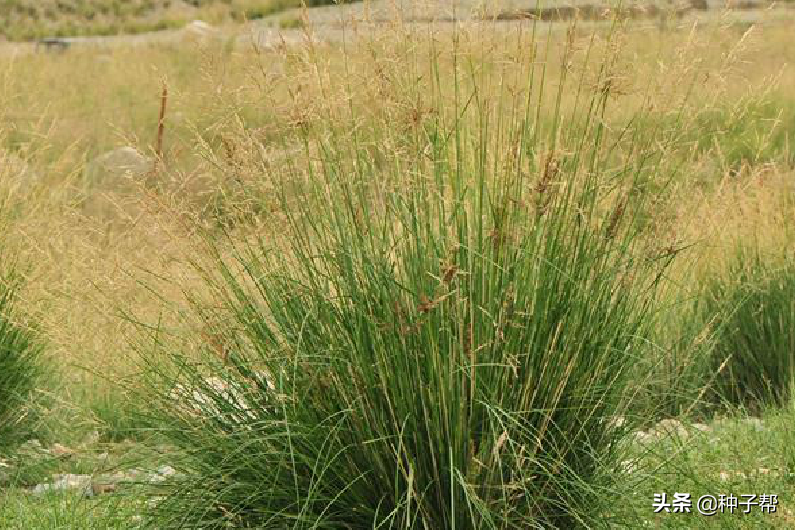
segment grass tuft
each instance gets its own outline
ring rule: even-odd
[[[710,368],[715,378],[715,393],[717,398],[735,406],[743,406],[755,410],[764,404],[784,405],[790,399],[795,368],[795,272],[786,260],[783,264],[772,263],[756,252],[742,252],[730,268],[728,277],[714,278],[708,281],[701,309],[701,318],[719,322],[719,330]]]
[[[186,477],[155,492],[166,497],[157,507],[154,525],[321,528],[520,528],[592,526],[610,516],[599,503],[611,486],[618,445],[632,422],[619,421],[637,384],[628,380],[638,360],[651,353],[656,295],[661,276],[675,252],[659,252],[640,243],[648,190],[664,193],[663,147],[676,133],[670,128],[640,137],[627,125],[607,130],[611,56],[583,51],[595,78],[563,76],[553,100],[569,89],[579,94],[571,117],[543,104],[544,76],[530,77],[512,114],[496,119],[494,106],[507,103],[480,95],[489,85],[488,76],[457,76],[459,53],[455,36],[450,57],[431,55],[430,72],[453,66],[452,99],[441,97],[450,85],[430,84],[437,112],[424,121],[420,134],[425,147],[407,158],[366,148],[359,137],[328,123],[303,129],[305,156],[280,171],[278,190],[285,238],[257,238],[242,245],[225,238],[210,240],[209,250],[219,258],[201,273],[217,291],[225,321],[212,336],[210,358],[171,352],[165,365],[151,355],[154,413],[168,429],[162,432],[185,457],[179,465]]]
[[[6,275],[0,286],[0,454],[7,454],[16,444],[30,435],[36,422],[35,392],[44,375],[42,348],[32,331],[17,322],[18,313],[15,306],[17,286],[12,276]]]

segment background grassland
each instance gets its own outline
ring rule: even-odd
[[[457,45],[444,30],[424,40],[400,25],[363,43],[298,45],[254,50],[216,41],[200,46],[165,45],[71,50],[64,54],[0,56],[0,192],[8,229],[3,233],[3,249],[31,265],[19,298],[27,318],[39,323],[51,357],[64,373],[52,417],[70,423],[47,441],[78,442],[96,428],[105,442],[143,435],[130,430],[142,425],[126,404],[141,392],[138,374],[156,350],[165,358],[200,359],[219,355],[209,335],[227,328],[229,317],[217,289],[202,273],[260,237],[279,250],[286,250],[289,195],[273,199],[284,188],[284,174],[301,182],[333,155],[353,174],[364,164],[379,189],[399,190],[408,161],[442,141],[437,124],[468,120],[462,129],[476,132],[480,120],[509,121],[525,99],[523,61],[534,52],[549,86],[579,75],[586,90],[598,89],[598,73],[586,58],[586,49],[616,57],[609,76],[611,113],[604,116],[607,151],[598,155],[611,168],[636,155],[618,128],[640,107],[648,110],[631,131],[638,138],[668,138],[655,184],[668,200],[652,201],[638,218],[646,226],[642,249],[684,249],[685,260],[668,271],[660,304],[686,308],[708,279],[730,277],[737,248],[748,248],[774,261],[788,259],[792,244],[792,159],[788,143],[795,126],[791,86],[795,85],[789,28],[761,25],[745,35],[745,27],[715,24],[694,30],[686,29],[628,31],[610,43],[586,29],[551,32],[548,48],[529,43],[527,25],[521,34],[474,27],[461,29]],[[662,443],[635,457],[646,463],[628,502],[603,508],[631,522],[648,512],[653,491],[692,488],[715,491],[724,467],[745,472],[774,466],[780,478],[737,480],[736,490],[775,489],[791,499],[793,459],[778,449],[789,446],[791,408],[767,413],[773,418],[765,434],[729,425],[720,436],[741,442],[715,445],[704,439],[681,446]],[[687,310],[657,321],[656,342],[660,356],[641,366],[661,383],[648,401],[667,399],[665,415],[680,415],[699,399],[704,374],[695,371],[691,382],[681,375],[702,361],[692,345],[703,338],[704,328],[689,328]],[[158,172],[138,181],[118,175],[91,176],[85,166],[98,155],[120,145],[133,145],[152,155],[162,83],[169,87],[164,156]],[[0,521],[20,521],[34,514],[47,524],[81,527],[89,516],[117,525],[116,514],[65,498],[33,500],[11,491],[0,505]],[[538,95],[539,128],[554,128],[556,104],[562,132],[537,144],[535,167],[563,166],[578,137],[575,92],[565,92],[558,101],[553,91]],[[483,150],[496,160],[509,161],[514,144],[497,134]],[[709,524],[754,528],[760,520],[723,519]],[[463,112],[459,91],[467,96],[471,109],[490,101],[489,113]],[[304,141],[306,137],[334,139],[327,153]],[[304,206],[318,217],[330,210],[322,200]],[[737,463],[737,451],[762,454]],[[470,134],[460,140],[474,146],[482,139]],[[209,248],[203,236],[225,236]],[[656,519],[656,523],[678,527],[675,519]],[[611,211],[606,206],[601,218],[608,224]],[[228,5],[218,11],[231,17]]]
[[[252,201],[261,209],[275,183],[267,179],[301,147],[297,133],[302,128],[333,129],[352,104],[359,114],[362,148],[383,164],[388,153],[410,152],[422,140],[423,126],[450,105],[454,94],[442,93],[436,105],[423,96],[423,84],[407,79],[403,65],[410,47],[405,43],[388,49],[349,48],[344,61],[337,46],[253,52],[226,46],[191,47],[152,46],[132,49],[75,50],[66,55],[39,54],[4,60],[3,141],[8,155],[23,160],[36,179],[18,180],[9,191],[15,203],[17,244],[23,246],[38,270],[28,288],[31,309],[47,323],[57,357],[104,374],[128,371],[132,365],[125,337],[125,322],[116,318],[119,301],[150,315],[160,311],[131,270],[172,278],[189,277],[192,273],[183,260],[191,224],[174,221],[200,218],[202,223],[223,224],[250,211]],[[698,201],[725,196],[727,187],[743,186],[755,174],[787,175],[788,152],[770,145],[785,145],[793,123],[786,110],[793,107],[786,87],[794,81],[791,69],[780,70],[787,51],[787,30],[773,27],[751,34],[738,46],[742,32],[732,29],[664,33],[654,46],[642,33],[629,31],[620,44],[634,52],[616,66],[616,123],[648,89],[656,92],[651,101],[662,124],[675,110],[665,105],[684,95],[676,77],[694,69],[713,72],[693,88],[689,129],[671,164],[682,165],[679,179],[670,184],[681,197],[673,206],[653,211],[658,235],[668,242],[697,241],[706,261],[700,268],[704,275],[720,263],[732,232],[728,218],[753,226],[767,216],[780,215],[775,207],[738,210],[729,201],[720,222],[698,218],[710,212]],[[154,183],[131,184],[126,179],[87,180],[84,163],[115,146],[131,144],[150,154],[156,133],[161,83],[166,80],[170,92],[166,122],[166,172]],[[488,55],[496,62],[479,67],[477,75],[488,82],[491,65],[523,52],[499,33],[480,35],[473,33],[461,42],[474,62]],[[265,206],[257,225],[278,227],[279,214]],[[556,35],[551,38],[550,57],[559,57],[567,41]],[[658,87],[643,83],[665,63]],[[545,73],[553,84],[561,71],[556,61]],[[164,291],[179,295],[178,281],[168,281]],[[585,31],[573,42],[580,47],[590,38]],[[725,152],[752,153],[727,161]],[[762,120],[754,119],[755,108],[768,109]],[[450,76],[450,64],[442,64],[438,75]],[[351,85],[358,87],[355,100],[345,96]],[[764,197],[774,196],[776,188],[761,187]],[[570,55],[573,65],[584,57],[576,53]],[[571,96],[565,93],[562,103],[565,112]],[[421,64],[415,65],[421,77],[428,75]],[[761,243],[775,248],[773,239]]]
[[[294,7],[334,4],[332,0],[222,0],[4,0],[0,4],[0,36],[10,40],[31,40],[45,37],[96,36],[130,34],[179,28],[194,19],[200,19],[213,24],[235,21],[254,20]]]

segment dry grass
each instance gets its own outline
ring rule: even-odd
[[[329,4],[331,0],[303,1],[299,0],[124,0],[11,0],[0,3],[0,36],[10,40],[26,40],[55,36],[86,36],[130,34],[179,28],[195,18],[216,24],[232,21],[254,20],[295,7]]]

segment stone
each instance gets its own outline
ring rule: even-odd
[[[223,402],[238,412],[229,415],[230,419],[243,424],[248,420],[254,420],[258,417],[252,409],[244,394],[242,384],[231,380],[227,381],[219,377],[210,377],[205,379],[201,385],[196,385],[192,388],[182,384],[177,384],[171,391],[169,395],[170,399],[176,402],[180,408],[193,415],[217,417],[222,414],[222,410],[217,406]],[[275,384],[266,372],[256,372],[257,381],[250,381],[245,385],[263,385],[270,390],[275,391]]]
[[[182,476],[176,471],[176,469],[169,465],[163,465],[158,468],[156,472],[149,475],[147,481],[153,484],[164,482],[171,478],[177,478]]]
[[[53,483],[38,484],[32,490],[32,494],[41,495],[51,491],[77,490],[81,490],[83,494],[89,497],[93,496],[92,480],[90,475],[74,474],[64,474],[60,475],[53,475]]]
[[[197,415],[219,416],[223,413],[218,406],[219,401],[223,401],[242,412],[244,416],[232,415],[237,420],[247,417],[254,420],[255,416],[250,410],[249,406],[241,392],[219,377],[211,377],[204,380],[204,388],[190,390],[179,384],[172,392],[172,397],[179,400],[185,399],[190,410]]]
[[[164,482],[168,479],[160,474],[154,473],[149,476],[149,477],[147,481],[151,484],[156,484]]]
[[[54,456],[62,458],[67,458],[74,455],[74,451],[71,449],[59,443],[54,443],[50,449],[50,453]]]
[[[154,166],[154,161],[131,146],[124,146],[112,150],[101,155],[88,164],[87,171],[90,177],[96,179],[102,179],[105,177],[122,177],[135,178],[146,174],[152,170]]]
[[[626,419],[622,416],[613,416],[608,422],[608,426],[613,429],[620,429],[624,427],[627,423]]]
[[[641,444],[647,444],[656,441],[657,437],[654,433],[640,430],[633,433],[636,441]]]
[[[675,436],[682,439],[685,439],[690,435],[683,423],[675,419],[663,419],[654,427],[654,433],[660,436],[666,435]]]
[[[163,465],[165,466],[160,466],[157,471],[159,475],[167,477],[176,475],[177,471],[172,467],[168,465]]]
[[[9,482],[10,482],[11,478],[12,468],[11,464],[4,460],[0,458],[0,486]]]
[[[48,458],[51,456],[49,451],[44,447],[38,439],[31,439],[22,444],[17,451],[18,457],[29,460],[40,460]]]
[[[632,460],[625,460],[620,463],[621,468],[625,473],[632,474],[638,471],[638,466],[636,461]]]
[[[115,492],[116,490],[116,483],[98,482],[92,482],[91,486],[92,494],[96,496]]]
[[[157,496],[149,498],[145,502],[145,504],[147,508],[152,509],[156,508],[161,501],[165,499],[165,497],[161,496]]]
[[[209,24],[201,20],[193,20],[184,27],[184,32],[186,36],[194,38],[203,39],[215,37],[218,35],[218,30]]]

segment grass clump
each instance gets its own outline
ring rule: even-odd
[[[35,422],[34,392],[43,378],[42,349],[31,331],[18,323],[15,305],[16,284],[7,280],[0,283],[0,454],[7,453],[20,441],[30,434]]]
[[[715,380],[714,389],[715,398],[732,405],[758,409],[760,405],[767,403],[779,405],[785,404],[790,399],[795,369],[795,270],[786,260],[780,263],[771,262],[756,252],[742,252],[729,269],[728,276],[708,280],[700,310],[703,320],[717,327],[715,347],[709,372]]]
[[[508,117],[496,113],[509,103],[480,93],[494,76],[460,75],[455,38],[450,56],[432,54],[428,95],[436,110],[420,122],[418,151],[373,154],[355,127],[321,123],[303,130],[304,157],[291,157],[278,172],[279,235],[234,243],[235,239],[211,240],[210,249],[219,259],[201,270],[219,297],[224,324],[213,344],[223,363],[180,353],[169,356],[171,363],[153,365],[153,414],[169,428],[162,432],[184,457],[178,465],[185,478],[165,486],[154,516],[156,525],[319,528],[517,528],[594,526],[610,519],[603,496],[613,485],[621,438],[632,422],[614,421],[626,412],[637,383],[629,380],[635,366],[650,350],[654,304],[661,275],[673,254],[644,246],[640,237],[647,189],[659,190],[668,129],[639,142],[630,124],[607,129],[610,57],[571,84],[566,64],[552,101],[579,90],[571,116],[545,106],[543,72],[531,75]],[[532,52],[523,57],[530,72],[539,67]],[[450,66],[453,80],[436,78]],[[595,48],[582,51],[584,58],[597,56]],[[628,154],[616,163],[618,146]]]

